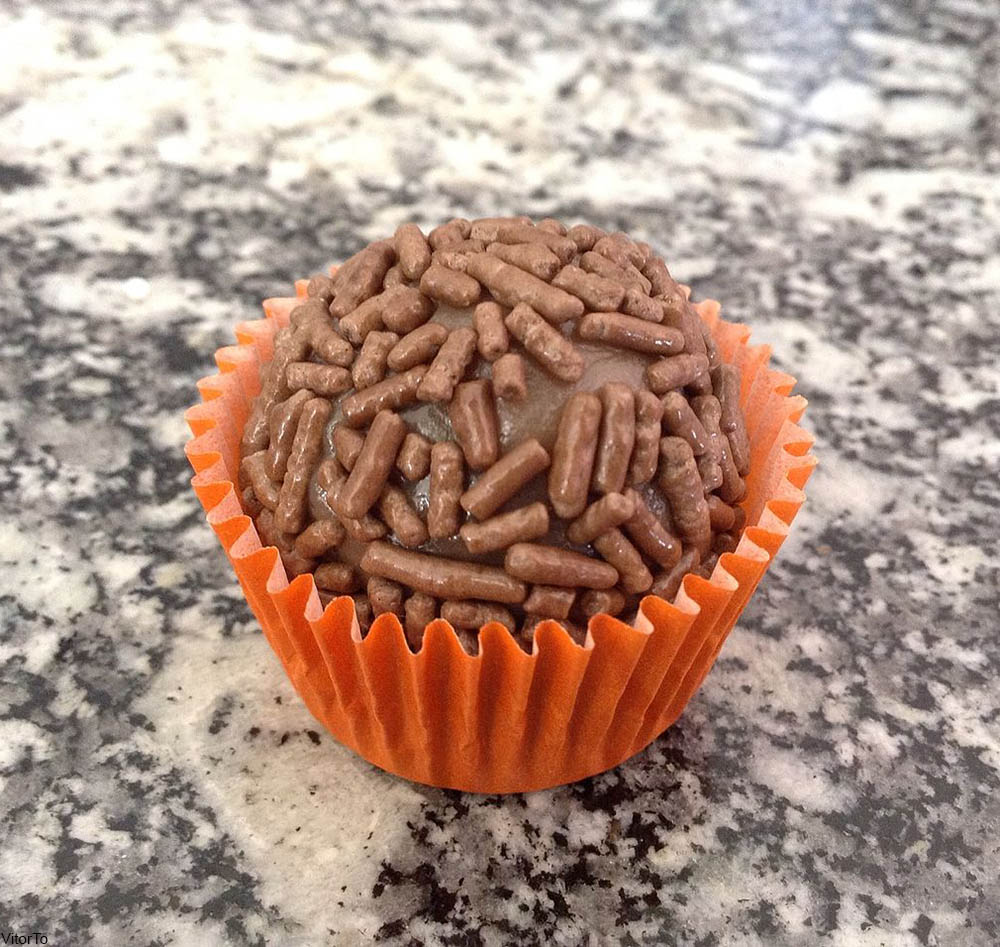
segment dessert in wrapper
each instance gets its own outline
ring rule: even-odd
[[[693,303],[648,246],[592,227],[518,218],[449,222],[427,235],[408,224],[324,276],[296,283],[296,297],[265,301],[266,319],[237,326],[238,344],[215,353],[220,373],[199,383],[204,403],[188,410],[193,485],[269,641],[310,710],[336,738],[387,771],[427,784],[483,792],[525,791],[570,782],[609,768],[636,753],[676,720],[710,668],[727,635],[787,533],[814,465],[810,437],[797,425],[806,401],[790,394],[795,380],[768,367],[768,348],[748,345],[749,330],[721,319],[716,302]]]

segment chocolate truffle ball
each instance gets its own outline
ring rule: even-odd
[[[709,332],[664,263],[645,243],[592,227],[516,217],[449,221],[426,235],[413,223],[364,248],[328,276],[315,276],[276,340],[243,434],[240,471],[242,499],[264,542],[276,546],[290,575],[312,572],[322,598],[353,594],[362,631],[383,611],[398,615],[412,647],[419,647],[425,625],[438,616],[452,623],[471,651],[481,625],[499,621],[530,648],[531,630],[544,618],[559,620],[582,642],[588,618],[601,612],[630,619],[646,593],[672,598],[688,572],[710,573],[719,554],[734,549],[745,518],[740,507],[750,455],[735,368],[722,362]]]

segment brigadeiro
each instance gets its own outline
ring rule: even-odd
[[[441,677],[477,710],[463,712],[464,726],[478,726],[484,682],[514,661],[542,661],[548,638],[582,650],[588,660],[570,675],[623,660],[610,644],[600,653],[602,628],[639,642],[662,663],[665,657],[645,643],[697,602],[697,580],[745,601],[757,579],[741,583],[736,564],[760,546],[744,536],[748,523],[762,526],[770,494],[788,480],[801,489],[812,463],[800,450],[802,476],[775,479],[774,456],[785,428],[773,432],[774,417],[793,425],[804,405],[730,327],[719,319],[717,304],[695,304],[648,243],[588,225],[517,217],[451,220],[427,232],[409,222],[328,272],[298,283],[296,298],[267,301],[268,322],[244,333],[240,362],[242,413],[225,467],[240,513],[251,518],[259,550],[276,549],[286,581],[308,577],[302,616],[277,615],[285,628],[270,635],[280,655],[285,644],[308,664],[324,663],[341,714],[356,714],[339,673],[358,675],[374,718],[388,712],[365,662],[394,663],[390,678],[412,659],[447,666],[477,656],[479,679],[472,697],[451,672]],[[386,768],[435,784],[502,790],[576,778],[578,765],[529,773],[525,759],[498,751],[478,775],[442,772],[440,760],[397,762],[402,733],[374,748],[354,731],[340,737]],[[643,687],[646,715],[668,681],[681,690],[699,659],[708,669],[727,628],[710,627],[685,668],[630,669],[602,698],[614,712],[630,688]],[[334,664],[316,621],[347,635],[353,672]],[[266,629],[275,621],[262,600],[276,594],[274,574],[249,597]],[[658,726],[639,714],[629,740],[615,736],[618,755]],[[570,707],[559,725],[559,739],[570,739],[576,712]],[[769,416],[758,423],[744,414],[751,402]],[[303,692],[313,711],[337,734],[337,720],[329,720]],[[525,691],[521,717],[532,718],[531,697]],[[614,765],[603,754],[587,765]],[[754,429],[772,440],[755,444]]]
[[[588,619],[598,612],[632,618],[643,594],[674,598],[686,573],[710,574],[720,553],[736,549],[745,516],[741,507],[750,460],[736,369],[723,363],[711,335],[659,255],[623,233],[518,217],[451,221],[425,234],[413,224],[400,225],[392,238],[368,244],[329,276],[315,276],[275,338],[273,360],[265,367],[241,443],[240,492],[263,540],[278,549],[288,574],[313,573],[322,600],[351,593],[362,632],[384,611],[402,620],[410,646],[419,649],[426,625],[437,616],[449,621],[473,652],[481,625],[499,621],[530,651],[532,630],[541,619],[558,619],[582,644]]]

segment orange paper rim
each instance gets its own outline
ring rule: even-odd
[[[673,604],[651,595],[642,600],[633,626],[603,614],[591,619],[584,646],[576,644],[556,620],[538,624],[529,656],[502,625],[493,623],[480,630],[478,656],[466,654],[450,624],[439,619],[428,625],[420,652],[412,654],[395,615],[380,615],[362,640],[351,597],[339,597],[323,609],[311,573],[289,581],[275,547],[263,547],[251,518],[242,509],[236,484],[242,430],[259,387],[259,366],[272,357],[274,335],[306,289],[299,280],[295,297],[266,300],[265,318],[236,326],[237,344],[215,352],[219,373],[197,383],[203,401],[185,413],[193,435],[185,451],[196,473],[191,483],[267,638],[308,709],[336,739],[382,769],[423,784],[483,793],[530,791],[572,782],[614,767],[643,749],[678,718],[707,674],[732,627],[780,547],[804,499],[803,489],[815,466],[811,436],[798,425],[807,401],[791,393],[796,380],[769,367],[770,348],[749,345],[749,328],[720,319],[717,301],[695,304],[726,361],[738,366],[752,454],[745,508],[748,524],[735,552],[722,554],[710,580],[688,574]]]

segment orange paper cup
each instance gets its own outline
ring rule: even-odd
[[[376,766],[419,783],[483,793],[530,791],[572,782],[616,766],[644,748],[677,719],[713,664],[724,641],[784,539],[804,498],[803,489],[815,465],[810,435],[797,425],[807,402],[791,393],[795,379],[768,367],[769,347],[748,345],[749,329],[720,319],[718,303],[708,300],[695,307],[714,335],[723,358],[739,367],[752,456],[744,506],[748,524],[735,552],[722,555],[710,580],[688,574],[673,604],[652,595],[643,599],[633,627],[604,614],[590,620],[585,646],[576,645],[558,621],[543,621],[535,631],[532,653],[527,655],[503,626],[492,622],[480,631],[478,656],[467,655],[449,623],[437,619],[427,627],[421,651],[412,654],[395,615],[380,615],[362,640],[351,597],[340,597],[322,609],[312,574],[289,581],[275,547],[263,547],[252,520],[242,510],[236,485],[242,429],[259,388],[259,366],[271,358],[274,332],[286,323],[296,297],[265,301],[266,319],[236,326],[237,344],[216,352],[219,373],[198,383],[203,402],[185,413],[194,436],[185,449],[196,474],[191,482],[253,610],[292,683],[312,713],[336,738]]]

